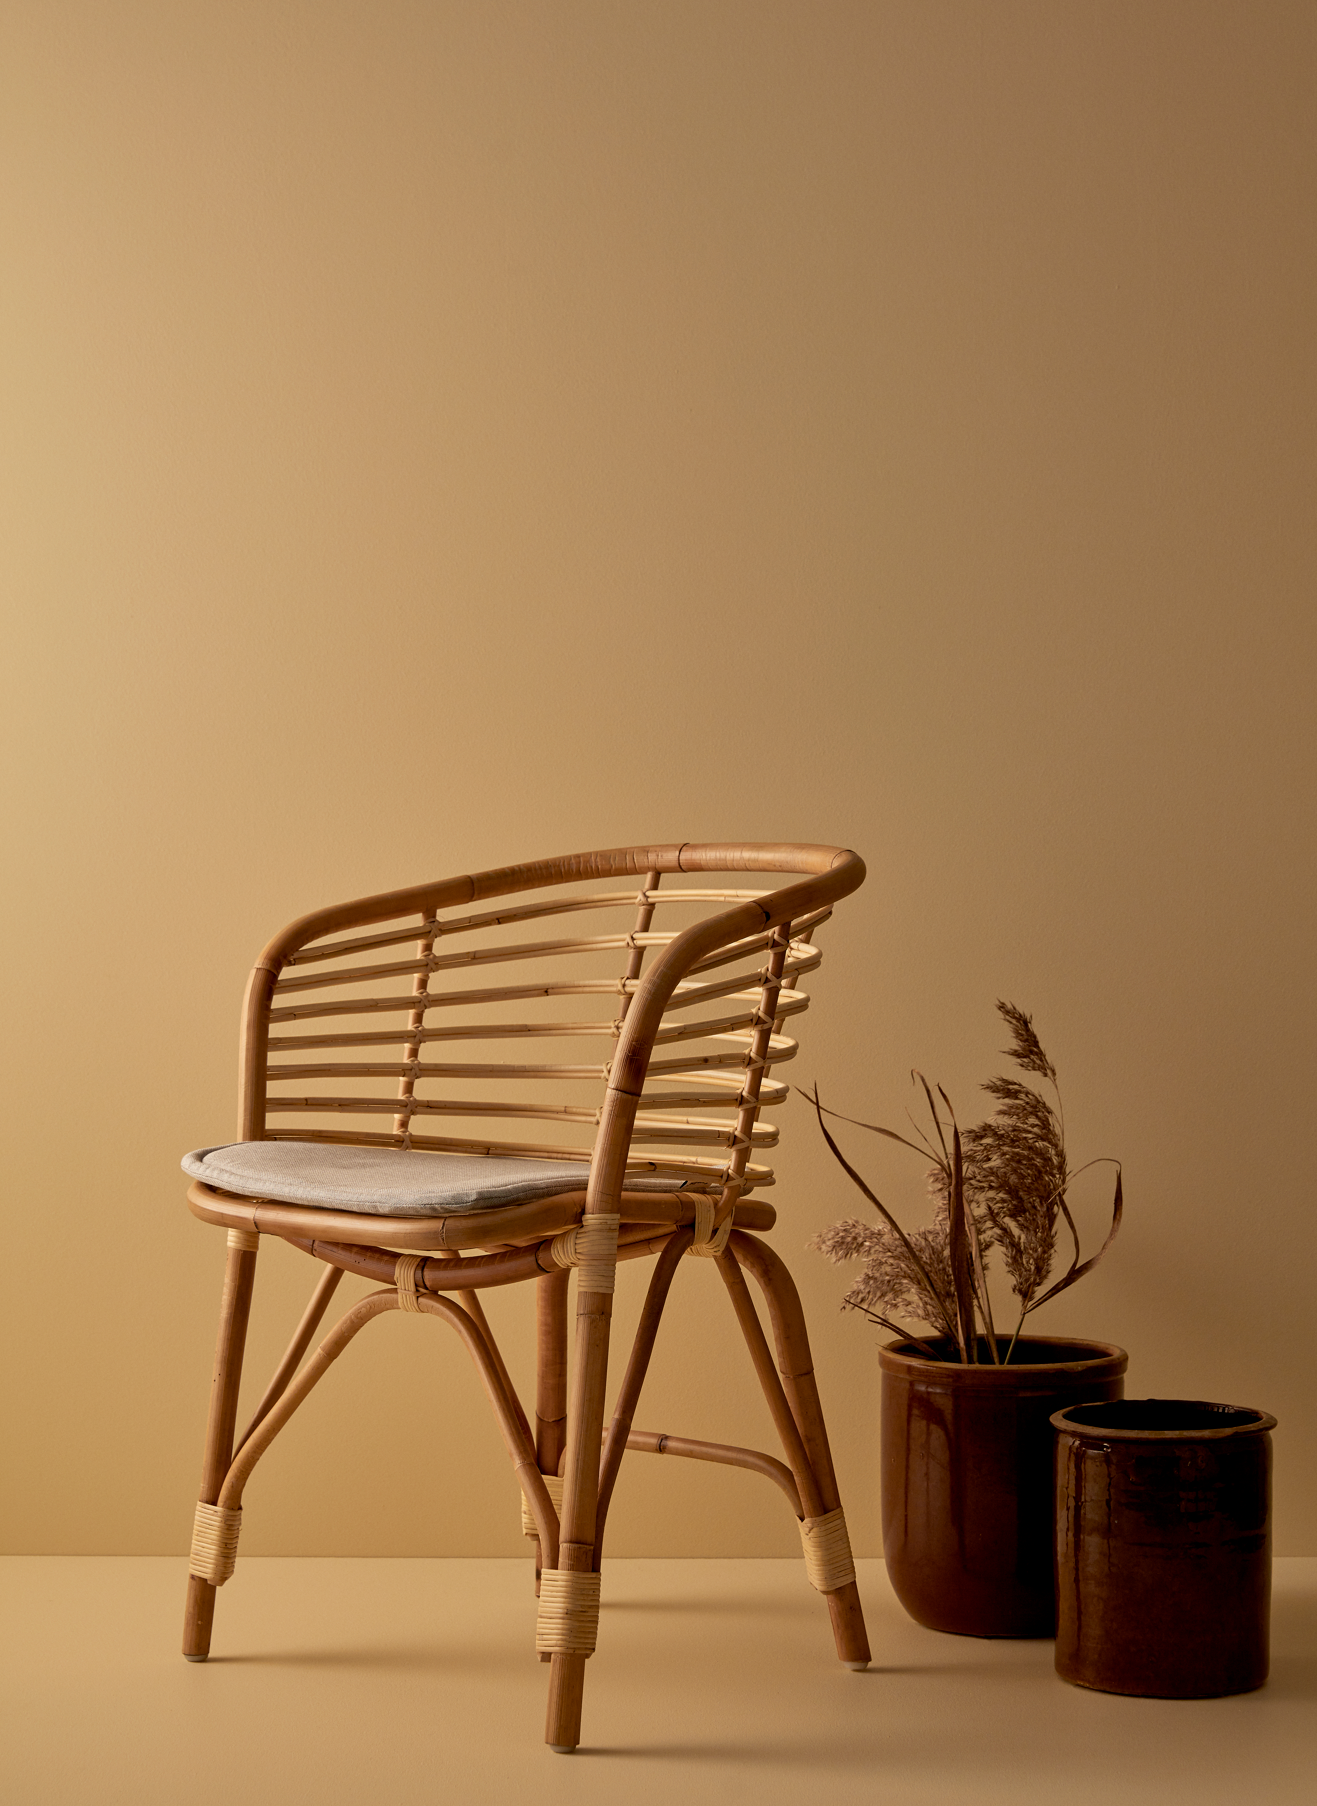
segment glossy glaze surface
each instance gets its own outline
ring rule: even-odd
[[[1212,1697],[1254,1690],[1266,1681],[1269,1664],[1271,1417],[1256,1410],[1190,1401],[1126,1399],[1119,1406],[1075,1408],[1055,1415],[1056,1455],[1058,1623],[1055,1667],[1064,1680],[1099,1690],[1152,1697]]]
[[[909,1343],[893,1343],[879,1352],[882,1371],[882,1511],[884,1550],[891,1582],[903,1606],[917,1622],[934,1629],[978,1636],[1043,1637],[1054,1632],[1052,1413],[1067,1404],[1120,1398],[1128,1356],[1114,1345],[1068,1339],[1020,1338],[1009,1366],[967,1366],[922,1358]]]

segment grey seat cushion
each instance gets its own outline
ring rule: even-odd
[[[589,1168],[585,1162],[528,1159],[266,1139],[201,1149],[188,1154],[181,1162],[184,1172],[214,1187],[251,1197],[380,1215],[424,1217],[467,1212],[532,1201],[584,1188]],[[648,1175],[627,1180],[627,1189],[682,1190],[687,1181]]]

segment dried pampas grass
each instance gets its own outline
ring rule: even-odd
[[[1058,1076],[1026,1012],[1002,1000],[996,1007],[1011,1033],[1011,1045],[1002,1051],[1024,1072],[1044,1081],[1053,1098],[1013,1077],[994,1076],[982,1088],[998,1101],[994,1116],[961,1132],[946,1092],[915,1073],[929,1109],[931,1136],[915,1125],[917,1142],[880,1125],[860,1122],[823,1107],[816,1088],[811,1098],[826,1142],[839,1164],[878,1212],[878,1224],[848,1218],[822,1231],[809,1245],[836,1263],[863,1262],[842,1304],[919,1346],[933,1358],[948,1358],[898,1321],[904,1317],[926,1325],[960,1362],[975,1363],[984,1349],[993,1362],[1009,1361],[1027,1315],[1093,1269],[1117,1234],[1124,1210],[1119,1161],[1092,1160],[1082,1167],[1108,1163],[1117,1167],[1111,1226],[1098,1252],[1084,1261],[1066,1192],[1075,1174],[1068,1168]],[[866,1129],[933,1160],[927,1178],[934,1209],[932,1224],[907,1232],[845,1157],[827,1125],[826,1117]],[[988,1282],[989,1259],[997,1248],[1020,1311],[1004,1353],[995,1328]],[[1050,1286],[1063,1224],[1074,1250],[1065,1274]]]

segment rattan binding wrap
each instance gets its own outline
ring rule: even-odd
[[[600,1577],[598,1573],[545,1569],[542,1574],[537,1616],[536,1649],[540,1653],[586,1656],[593,1654],[597,1639],[600,1595]]]
[[[229,1229],[227,1235],[227,1246],[230,1251],[254,1252],[259,1248],[260,1234],[255,1230],[234,1227]]]
[[[733,1225],[733,1211],[729,1210],[725,1219],[715,1233],[713,1225],[716,1206],[713,1200],[697,1196],[695,1200],[695,1238],[688,1252],[693,1255],[714,1258],[720,1256],[726,1248]]]
[[[189,1570],[191,1574],[217,1587],[223,1585],[234,1573],[241,1523],[241,1508],[231,1510],[199,1501],[195,1511]]]
[[[398,1296],[399,1308],[405,1312],[421,1314],[421,1308],[417,1297],[416,1276],[418,1269],[423,1265],[425,1257],[417,1255],[399,1255],[395,1269],[395,1284]]]
[[[550,1248],[551,1256],[560,1268],[578,1268],[578,1290],[600,1293],[613,1293],[614,1287],[620,1214],[599,1212],[585,1216],[580,1224],[554,1237]]]
[[[854,1581],[856,1577],[843,1510],[839,1508],[822,1516],[800,1520],[800,1531],[807,1576],[813,1588],[824,1593],[831,1593]]]
[[[562,1477],[550,1474],[541,1475],[555,1510],[561,1519],[564,1481]],[[521,1501],[521,1525],[523,1537],[538,1539],[539,1532],[524,1493],[520,1495]]]

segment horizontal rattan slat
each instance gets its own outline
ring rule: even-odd
[[[669,1013],[697,1006],[705,1002],[729,997],[760,1002],[760,991],[747,989],[747,974],[739,974],[715,983],[700,983],[689,980],[680,982],[673,990],[664,1015],[665,1022]],[[774,1020],[795,1014],[809,1008],[809,995],[784,986],[778,993],[774,1009]],[[795,975],[802,968],[788,958],[784,968],[784,980]]]
[[[409,960],[359,966],[349,966],[279,978],[274,988],[276,996],[340,985],[360,983],[539,958],[554,959],[601,952],[666,947],[677,938],[676,932],[632,932],[624,934],[579,937],[542,942],[522,942],[485,948],[468,949],[452,954],[431,954]],[[745,938],[693,965],[692,975],[734,963],[766,948],[770,937],[767,933]],[[805,942],[792,939],[793,971],[801,973],[815,969],[821,961],[821,951]],[[818,911],[801,928],[813,928],[826,919],[829,911]],[[408,930],[408,939],[421,938],[419,929]],[[438,925],[424,925],[426,933]]]
[[[772,943],[772,933],[767,932],[742,939],[730,946],[708,955],[689,966],[689,977],[717,969],[750,957],[765,950]],[[790,962],[792,972],[799,974],[815,970],[822,962],[822,950],[805,940],[793,938],[790,943]],[[818,911],[800,927],[812,930],[827,919],[830,911]]]
[[[584,1066],[552,1065],[530,1066],[419,1062],[331,1062],[293,1066],[271,1065],[267,1073],[270,1083],[319,1078],[438,1078],[596,1082],[608,1079],[608,1064]],[[688,1081],[724,1087],[720,1092],[643,1093],[641,1107],[664,1109],[683,1107],[724,1107],[737,1099],[728,1093],[739,1093],[745,1081],[745,1062],[728,1055],[726,1065],[731,1069],[723,1072],[711,1063],[702,1068],[689,1068],[674,1062],[668,1071],[660,1071],[651,1063],[649,1077],[667,1085]],[[788,1100],[789,1086],[770,1080],[762,1085],[758,1101],[763,1106],[780,1104]]]
[[[290,955],[287,964],[303,964],[412,941],[431,931],[439,937],[581,911],[634,905],[643,900],[651,904],[681,902],[695,903],[752,901],[770,893],[760,890],[706,890],[682,888],[661,891],[615,892],[556,898],[541,903],[453,918],[421,918],[410,925],[381,933],[309,945]]]
[[[444,1137],[412,1132],[409,1138],[412,1148],[457,1153],[492,1154],[537,1158],[579,1159],[584,1170],[590,1163],[591,1149],[554,1143],[527,1143],[471,1137]],[[726,1162],[705,1156],[675,1151],[664,1155],[636,1153],[627,1160],[628,1174],[649,1174],[678,1175],[703,1184],[722,1180]],[[310,1141],[350,1145],[398,1147],[401,1139],[395,1134],[377,1134],[359,1130],[326,1130],[301,1126],[267,1130],[267,1139]],[[745,1169],[744,1190],[766,1186],[775,1182],[772,1168],[751,1163]]]
[[[415,1059],[408,1061],[339,1061],[270,1065],[268,1075],[271,1080],[322,1077],[425,1077],[551,1080],[607,1080],[610,1063],[606,1060],[583,1064],[554,1063],[438,1062]],[[709,1082],[733,1084],[746,1068],[746,1054],[731,1049],[725,1053],[689,1056],[686,1060],[650,1061],[648,1076],[665,1080],[707,1078]],[[413,1031],[404,1031],[410,1040]]]
[[[549,942],[523,942],[486,948],[465,949],[456,953],[368,966],[351,966],[279,979],[275,987],[276,997],[295,992],[343,984],[371,982],[379,978],[402,977],[538,958],[550,959],[628,949],[635,946],[650,948],[669,945],[676,937],[675,933],[623,934],[580,937]]]
[[[661,1077],[710,1072],[745,1070],[750,1063],[750,1053],[754,1036],[739,1035],[707,1037],[711,1039],[735,1039],[740,1051],[729,1050],[725,1053],[702,1054],[689,1051],[680,1058],[649,1060],[648,1077]],[[797,1053],[797,1043],[785,1036],[773,1036],[767,1063],[773,1065],[787,1061]]]
[[[425,1009],[464,1007],[481,1004],[588,995],[629,997],[638,992],[640,980],[585,979],[529,986],[506,986],[425,995]],[[270,1023],[319,1019],[333,1016],[411,1011],[419,1001],[414,993],[399,993],[383,997],[319,1000],[305,1004],[270,1009]],[[715,984],[683,982],[675,988],[669,1008],[673,1010],[692,1007],[707,1000],[746,995],[747,975],[742,974]],[[778,1016],[808,1007],[808,996],[787,989],[780,994]],[[785,973],[792,977],[801,967],[788,960]]]
[[[597,1126],[601,1110],[582,1106],[525,1104],[514,1102],[409,1098],[404,1104],[397,1097],[283,1097],[273,1093],[267,1100],[267,1109],[274,1114],[299,1113],[397,1114],[404,1108],[414,1114],[547,1121]],[[694,1117],[673,1121],[636,1117],[635,1139],[642,1142],[668,1142],[709,1146],[734,1144],[735,1123]],[[750,1134],[752,1146],[775,1146],[779,1133],[774,1125],[756,1125]]]
[[[615,1041],[617,1025],[609,1020],[565,1023],[471,1024],[448,1023],[416,1029],[405,1025],[379,1030],[362,1030],[300,1036],[271,1036],[268,1045],[271,1053],[327,1047],[358,1047],[451,1041],[521,1038],[590,1037]],[[664,1023],[655,1039],[655,1045],[670,1045],[692,1039],[733,1039],[745,1049],[754,1037],[740,1032],[758,1019],[754,1010],[743,1014],[704,1021]],[[771,1037],[771,1064],[780,1063],[795,1056],[798,1044],[788,1036]],[[783,1009],[782,1015],[798,1014],[800,1009]]]

